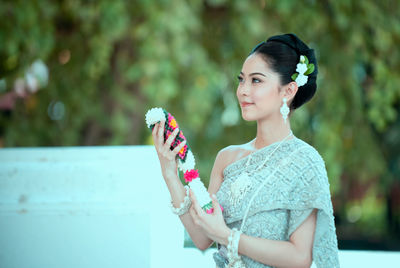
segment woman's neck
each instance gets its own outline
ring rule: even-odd
[[[257,123],[257,133],[256,137],[251,142],[251,144],[254,148],[256,150],[269,145],[273,143],[278,142],[284,139],[288,140],[293,139],[294,134],[290,137],[286,137],[289,135],[291,130],[289,118],[285,124],[281,116],[279,119],[279,117],[275,120],[262,120],[264,121],[258,120]]]

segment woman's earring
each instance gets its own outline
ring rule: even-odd
[[[288,108],[286,101],[287,103],[287,99],[284,96],[283,101],[283,103],[280,109],[280,113],[281,113],[283,118],[286,124],[286,120],[290,110],[289,107]]]

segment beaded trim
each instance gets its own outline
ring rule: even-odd
[[[177,215],[180,216],[188,212],[189,208],[190,208],[192,203],[190,198],[189,197],[189,188],[186,184],[185,186],[186,192],[186,196],[185,196],[183,201],[178,208],[175,208],[173,205],[173,203],[171,199],[170,205],[172,212]]]
[[[225,267],[240,268],[245,267],[245,266],[241,258],[238,254],[238,248],[239,242],[241,233],[243,232],[241,230],[237,230],[237,228],[233,228],[228,238],[227,252],[227,256],[229,261],[229,264]]]

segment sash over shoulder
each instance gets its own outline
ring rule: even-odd
[[[242,203],[235,207],[229,204],[229,187],[244,167],[245,158],[230,165],[224,172],[227,177],[217,195],[218,199],[225,203],[224,217],[227,224],[231,226],[237,224],[242,223],[244,234],[247,230],[245,222],[247,218],[254,217],[261,214],[276,211],[288,211],[287,221],[279,224],[287,224],[287,231],[282,240],[287,240],[291,235],[311,213],[313,209],[317,209],[317,219],[312,253],[314,262],[318,268],[333,267],[339,267],[337,236],[334,221],[333,210],[327,173],[324,160],[315,148],[298,138],[287,143],[279,149],[268,165],[253,173],[252,179],[254,184],[252,192],[245,196]],[[252,168],[257,166],[262,162],[274,145],[259,151],[253,155],[254,161],[249,166],[250,173]]]
[[[265,204],[266,209],[280,208],[289,210],[289,220],[288,235],[289,237],[308,216],[314,208],[317,209],[317,219],[313,247],[313,260],[318,267],[339,267],[338,250],[336,231],[328,179],[324,160],[320,155],[313,147],[309,147],[302,157],[306,163],[301,171],[295,178],[292,178],[290,182],[281,177],[281,180],[277,180],[274,189],[269,189],[268,193],[270,201]],[[295,166],[291,162],[284,170]]]

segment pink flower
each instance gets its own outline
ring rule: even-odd
[[[198,168],[197,170],[191,169],[193,170],[187,171],[185,172],[184,177],[186,183],[190,182],[194,179],[198,178],[199,177]]]
[[[212,214],[214,212],[214,208],[209,208],[211,209],[206,210],[207,215],[208,214]],[[219,205],[221,209],[221,211],[223,211],[223,207],[220,205]]]

